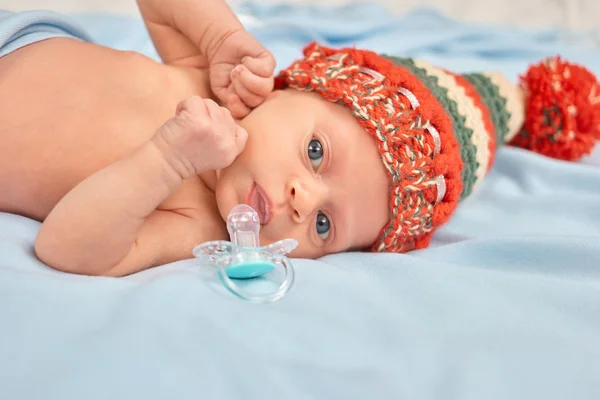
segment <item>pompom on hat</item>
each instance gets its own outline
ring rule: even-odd
[[[600,87],[595,76],[585,68],[564,61],[557,57],[548,59],[530,68],[517,87],[499,73],[456,74],[419,60],[391,57],[353,48],[333,49],[311,43],[304,50],[304,58],[295,62],[276,77],[276,87],[316,92],[327,100],[347,106],[365,130],[376,138],[383,162],[391,181],[389,202],[390,220],[371,249],[380,252],[403,252],[426,247],[434,231],[448,220],[460,201],[469,196],[491,168],[497,147],[505,143],[534,151],[547,156],[565,160],[576,160],[589,153],[600,138]]]

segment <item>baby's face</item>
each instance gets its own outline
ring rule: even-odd
[[[326,254],[362,248],[372,245],[389,219],[388,209],[389,181],[374,139],[359,124],[346,107],[326,101],[316,94],[288,90],[275,92],[262,104],[239,123],[248,131],[249,137],[245,149],[230,167],[220,172],[216,193],[218,207],[224,220],[235,205],[242,203],[250,204],[261,216],[261,244],[265,245],[286,238],[298,239],[299,246],[292,255],[296,257],[315,258]]]

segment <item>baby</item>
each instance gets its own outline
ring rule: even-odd
[[[202,242],[227,238],[224,220],[235,204],[247,203],[257,210],[261,220],[261,245],[289,237],[301,243],[292,256],[312,258],[346,250],[403,251],[426,247],[435,229],[448,220],[460,200],[468,196],[491,168],[495,149],[506,141],[557,158],[576,159],[591,149],[600,132],[600,108],[596,78],[586,69],[554,59],[529,69],[520,89],[498,74],[454,74],[421,61],[386,57],[358,49],[330,49],[311,44],[305,50],[303,58],[279,74],[273,83],[273,57],[244,30],[224,3],[189,1],[168,2],[140,0],[139,5],[154,43],[165,64],[157,63],[137,54],[112,50],[77,39],[86,38],[72,26],[64,35],[22,46],[0,59],[0,91],[10,102],[0,109],[0,184],[0,210],[24,215],[43,222],[34,246],[38,257],[53,268],[72,273],[121,276],[191,256],[192,247]]]

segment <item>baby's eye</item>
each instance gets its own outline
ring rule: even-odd
[[[320,141],[316,139],[312,139],[309,143],[307,148],[309,158],[314,169],[318,169],[321,165],[323,161],[323,147]]]
[[[330,232],[330,223],[329,219],[326,215],[321,212],[319,212],[317,216],[316,223],[316,229],[319,236],[325,241],[328,237]]]

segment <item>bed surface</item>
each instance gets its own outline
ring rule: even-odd
[[[282,302],[258,306],[232,298],[218,283],[212,269],[191,259],[121,279],[81,277],[54,272],[36,260],[31,247],[39,224],[26,218],[0,213],[0,399],[104,399],[108,398],[157,399],[364,399],[598,399],[600,385],[600,155],[599,149],[580,163],[560,162],[508,147],[499,152],[493,170],[476,194],[463,203],[448,225],[438,232],[431,248],[407,254],[339,254],[315,261],[295,260],[296,284]],[[332,46],[356,45],[387,53],[423,58],[457,71],[499,70],[516,79],[529,63],[558,52],[600,74],[600,51],[588,48],[584,37],[565,40],[561,32],[507,30],[459,23],[427,10],[395,18],[372,4],[329,9],[248,4],[238,9],[247,27],[275,53],[280,68],[299,56],[302,45],[313,39]],[[100,43],[156,56],[140,21],[123,17],[95,14],[76,17]]]

